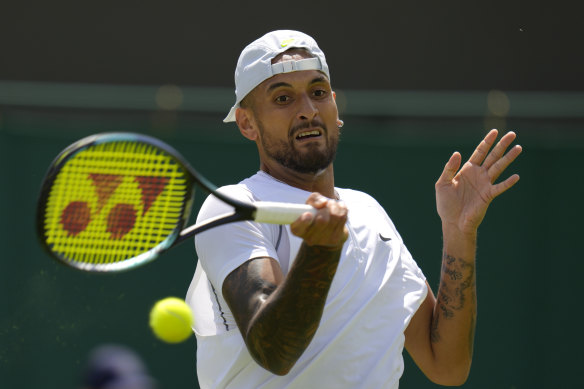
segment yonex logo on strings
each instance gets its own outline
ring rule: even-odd
[[[85,201],[72,201],[63,209],[60,219],[63,229],[71,236],[76,236],[85,230],[92,220],[93,216],[98,216],[116,190],[124,180],[125,176],[121,175],[94,173],[89,173],[88,177],[93,185],[97,196],[97,208],[92,216],[89,203]],[[118,203],[111,208],[106,218],[106,231],[110,233],[110,239],[121,239],[134,228],[138,215],[134,206],[127,203]],[[141,190],[142,216],[144,216],[169,182],[169,178],[158,176],[137,176],[133,178]]]

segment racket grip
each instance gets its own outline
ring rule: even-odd
[[[316,213],[316,209],[310,205],[304,204],[283,203],[279,202],[259,201],[254,203],[256,210],[254,218],[255,221],[263,223],[278,224],[291,224],[301,215],[306,212],[314,214]]]

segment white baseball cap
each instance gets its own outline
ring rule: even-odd
[[[246,46],[239,57],[235,73],[235,88],[236,101],[223,122],[235,122],[235,111],[240,105],[241,100],[263,81],[277,74],[305,70],[320,70],[330,79],[330,75],[324,54],[313,38],[299,31],[287,30],[279,30],[268,33]],[[292,48],[304,48],[314,57],[306,59],[286,61],[272,64],[273,58]]]

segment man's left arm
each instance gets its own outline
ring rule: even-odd
[[[520,179],[516,174],[499,183],[493,184],[497,179],[522,150],[520,146],[515,146],[505,153],[515,138],[515,134],[511,132],[502,137],[495,147],[491,150],[499,132],[492,130],[479,145],[466,163],[461,167],[461,155],[457,152],[452,155],[436,184],[436,197],[438,213],[442,221],[443,249],[440,285],[435,297],[428,284],[428,295],[412,319],[405,333],[405,346],[416,363],[430,380],[443,385],[460,385],[465,382],[469,374],[472,357],[477,308],[475,262],[477,231],[489,205],[493,199],[510,188]]]

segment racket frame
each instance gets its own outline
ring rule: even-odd
[[[44,250],[61,263],[83,271],[98,272],[115,272],[132,269],[152,261],[165,251],[200,232],[228,223],[247,220],[263,223],[286,224],[291,223],[303,213],[307,212],[316,213],[315,209],[305,204],[295,204],[261,201],[253,203],[243,202],[225,195],[219,191],[217,187],[205,178],[186,161],[179,152],[159,139],[142,134],[126,132],[110,132],[96,134],[80,139],[63,150],[51,163],[43,180],[37,204],[37,235]],[[45,216],[51,189],[59,173],[70,159],[87,148],[101,144],[121,141],[136,142],[148,145],[158,149],[172,157],[179,166],[185,171],[186,187],[185,201],[182,214],[179,221],[173,230],[162,242],[145,252],[119,262],[103,264],[97,264],[80,262],[69,259],[53,250],[47,242],[47,237],[45,225]],[[234,208],[232,212],[226,213],[185,228],[189,220],[194,201],[195,185],[199,186],[208,193]]]
[[[41,245],[46,252],[63,264],[83,271],[98,272],[114,272],[131,269],[153,261],[163,252],[167,250],[177,243],[177,239],[189,220],[194,200],[194,188],[195,182],[207,191],[214,191],[214,186],[189,165],[183,157],[173,148],[167,144],[155,138],[143,134],[120,132],[110,132],[91,135],[74,142],[58,154],[49,167],[42,182],[37,205],[36,229]],[[71,260],[53,250],[47,240],[45,224],[45,215],[50,192],[56,179],[66,163],[77,154],[90,147],[105,143],[117,142],[119,141],[137,142],[149,145],[161,150],[171,156],[186,173],[184,177],[187,181],[185,199],[183,210],[178,223],[171,233],[161,242],[151,249],[132,258],[119,262],[103,264],[92,264]]]

